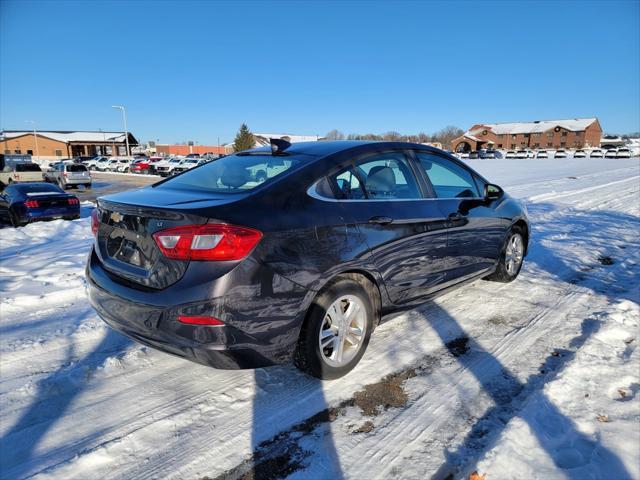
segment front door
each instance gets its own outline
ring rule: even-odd
[[[480,272],[492,268],[498,260],[503,239],[506,232],[506,222],[494,211],[498,201],[489,202],[484,199],[473,173],[461,164],[445,157],[429,152],[416,152],[417,163],[430,182],[437,198],[436,202],[442,214],[448,220],[446,253],[447,259],[447,285],[476,275]]]

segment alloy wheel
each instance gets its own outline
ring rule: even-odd
[[[358,353],[361,348],[366,331],[366,309],[363,303],[356,295],[343,295],[330,305],[326,313],[319,334],[319,346],[323,361],[333,367],[342,367],[348,364]]]
[[[516,274],[522,262],[524,254],[524,243],[522,237],[519,233],[514,233],[509,239],[505,253],[505,266],[508,274],[512,276]]]

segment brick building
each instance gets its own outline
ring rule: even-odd
[[[38,132],[28,131],[4,130],[0,132],[0,153],[9,154],[25,154],[32,155],[35,160],[54,160],[61,157],[108,155],[126,155],[126,147],[125,136],[123,132],[90,131],[36,131]],[[130,132],[128,138],[130,148],[139,144],[135,137]]]
[[[580,148],[599,147],[602,134],[602,129],[597,118],[587,118],[585,119],[553,120],[514,123],[484,124],[476,124],[461,136],[451,141],[451,150],[456,151],[471,151],[485,148],[506,149],[514,150],[527,148],[534,149],[557,149],[562,148],[571,149]]]
[[[180,145],[156,144],[155,148],[156,154],[173,155],[199,154],[201,155],[209,153],[220,155],[225,155],[227,150],[222,146],[189,145]]]

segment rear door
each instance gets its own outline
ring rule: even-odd
[[[446,220],[430,197],[427,187],[416,177],[411,157],[402,151],[391,151],[386,153],[375,153],[356,159],[352,165],[334,175],[332,180],[343,196],[342,204],[347,222],[354,223],[369,247],[369,258],[382,276],[390,298],[397,305],[417,303],[426,295],[435,290],[445,277]]]
[[[499,201],[485,201],[480,190],[479,179],[461,163],[434,153],[423,151],[415,151],[417,165],[431,185],[437,199],[435,201],[443,217],[447,218],[447,240],[446,255],[447,284],[463,280],[490,268],[497,262],[503,238],[506,231],[506,223],[495,210]]]

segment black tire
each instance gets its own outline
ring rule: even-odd
[[[20,221],[18,217],[13,211],[9,210],[9,212],[10,222],[13,227],[18,227],[25,226],[27,222]]]
[[[86,184],[84,185],[85,189],[90,189],[92,188],[92,184],[90,183],[88,184]]]
[[[516,270],[512,273],[508,273],[506,262],[506,254],[507,246],[515,234],[520,235],[526,250],[526,234],[523,228],[515,224],[509,232],[501,251],[501,256],[495,271],[491,274],[484,278],[484,280],[493,281],[503,283],[508,283],[514,281],[517,277],[521,269],[524,262],[524,257],[520,262]]]
[[[356,366],[365,352],[372,332],[377,323],[377,303],[372,299],[363,285],[350,276],[339,276],[315,298],[309,309],[299,337],[298,344],[294,356],[294,363],[301,370],[315,377],[325,380],[337,379],[345,375]],[[366,316],[365,323],[366,327],[356,354],[348,363],[338,367],[329,365],[325,359],[325,355],[320,351],[320,330],[322,329],[327,311],[337,300],[346,295],[357,297],[364,307]]]

